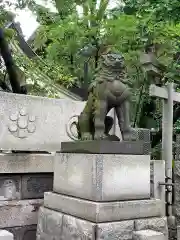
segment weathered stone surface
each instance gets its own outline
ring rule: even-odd
[[[16,201],[18,200],[6,201],[0,201],[0,228],[16,227],[19,226],[30,225],[37,224],[37,213],[40,206],[43,202],[43,200],[35,199],[37,200],[24,200]]]
[[[117,154],[136,155],[146,155],[150,154],[150,142],[136,141],[127,142],[123,141],[122,142],[116,141],[118,142],[98,140],[94,140],[92,141],[87,141],[67,142],[62,142],[61,145],[61,152],[68,153],[83,153],[104,154]]]
[[[51,191],[52,191],[53,187],[53,174],[49,173],[50,174],[33,174],[23,175],[22,178],[22,199],[44,198],[44,192]]]
[[[164,217],[165,215],[165,201],[166,203],[165,196],[165,186],[163,185],[159,185],[159,183],[163,183],[165,180],[165,161],[161,160],[151,160],[151,177],[152,183],[151,185],[152,197],[157,199],[161,199],[163,201],[164,205]]]
[[[147,229],[148,230],[134,231],[133,234],[133,240],[165,240],[164,234],[162,233]]]
[[[79,218],[75,218],[69,215],[64,215],[63,218],[63,222],[62,235],[62,239],[70,239],[68,240],[82,239],[86,240],[95,239],[95,224],[87,221],[78,219]]]
[[[17,199],[21,199],[21,179],[20,175],[8,175],[2,176],[1,174],[0,179],[0,196],[2,196],[7,200]]]
[[[42,151],[53,151],[60,150],[60,143],[63,141],[69,141],[70,139],[66,132],[66,124],[69,119],[72,115],[79,114],[82,110],[84,106],[84,102],[74,101],[66,99],[50,99],[42,97],[33,96],[0,92],[0,113],[1,117],[0,126],[1,131],[0,138],[0,149],[5,150],[27,150],[31,151],[35,150]]]
[[[62,226],[63,214],[47,209],[43,207],[40,207],[38,215],[38,221],[36,237],[37,236],[36,240],[49,240],[58,239],[59,236],[59,240],[62,232]]]
[[[55,192],[67,195],[78,197],[85,199],[97,201],[108,201],[142,199],[147,199],[150,195],[150,156],[146,155],[135,155],[91,154],[66,154],[58,153],[55,158],[54,173],[54,184],[53,188]]]
[[[90,240],[94,240],[94,230],[95,224],[91,223],[92,222],[85,221],[66,215],[62,214],[62,213],[47,209],[48,208],[41,207],[39,213],[38,223],[37,230],[37,240],[52,240],[65,239],[72,240],[79,239]]]
[[[10,228],[8,228],[6,229],[14,235],[14,240],[36,240],[36,233],[37,225],[31,225],[29,226],[16,227]]]
[[[106,239],[111,240],[120,240],[118,239],[125,240],[132,240],[132,236],[134,227],[134,222],[133,220],[129,220],[129,221],[116,222],[102,223],[97,225],[97,235],[96,240],[102,240]]]
[[[149,229],[163,233],[165,237],[165,240],[168,240],[168,235],[167,218],[165,217],[161,217],[163,218],[153,218],[145,219],[135,220],[135,231],[137,231]]]
[[[54,171],[53,165],[54,159],[54,155],[52,154],[25,154],[21,153],[17,154],[11,153],[13,154],[0,154],[0,173],[2,174],[15,173],[41,173],[53,173]]]
[[[113,240],[120,240],[118,239],[127,240],[132,240],[132,235],[134,227],[134,221],[132,220],[129,221],[113,222],[96,224],[91,222],[79,219],[69,215],[65,215],[59,212],[54,211],[43,207],[41,207],[39,213],[37,232],[37,240],[57,240],[61,239],[66,240],[73,240],[77,239],[90,240],[100,240],[104,239]]]
[[[163,206],[162,202],[158,199],[158,200],[153,199],[151,200],[143,200],[129,201],[107,202],[97,202],[89,201],[77,198],[70,197],[63,195],[53,193],[49,192],[50,193],[45,193],[44,198],[44,205],[45,207],[77,217],[97,223],[102,222],[120,221],[132,219],[161,216],[163,215]]]
[[[179,160],[174,162],[174,189],[175,197],[174,208],[177,224],[178,225],[180,225],[180,162]]]
[[[13,234],[9,232],[6,230],[0,230],[0,240],[14,240]]]

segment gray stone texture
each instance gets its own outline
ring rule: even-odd
[[[53,187],[53,174],[30,174],[26,175],[23,175],[22,178],[22,199],[44,198],[44,192],[51,191],[52,191]]]
[[[117,141],[93,140],[91,141],[84,141],[66,142],[62,142],[61,145],[61,152],[66,153],[83,153],[104,154],[117,154],[136,155],[149,155],[150,153],[150,143],[145,142],[141,141],[123,141],[121,142]]]
[[[144,200],[128,201],[106,202],[97,202],[89,201],[77,198],[70,197],[63,195],[53,193],[49,192],[50,193],[45,193],[44,198],[44,206],[48,208],[87,220],[98,223],[103,222],[120,221],[134,219],[149,217],[162,216],[163,214],[163,205],[160,199]]]
[[[160,218],[151,218],[135,220],[135,231],[146,230],[148,229],[160,232],[164,234],[165,240],[168,240],[168,232],[167,219],[166,217],[162,217]]]
[[[120,240],[118,239],[125,240],[132,240],[132,236],[134,227],[134,221],[132,220],[128,220],[130,221],[114,222],[106,223],[102,223],[97,225],[97,231],[95,240]]]
[[[9,232],[6,230],[0,230],[0,240],[14,240],[13,234]]]
[[[133,234],[133,240],[165,240],[164,234],[159,232],[147,229],[148,230],[134,231]]]
[[[28,226],[24,226],[18,227],[8,228],[6,229],[14,235],[14,240],[36,240],[36,235],[37,225],[30,225]]]
[[[54,211],[43,207],[41,207],[39,213],[38,223],[37,230],[37,240],[73,240],[77,239],[90,240],[101,240],[105,239],[110,240],[132,240],[132,235],[134,227],[134,220],[118,222],[103,223],[97,224],[87,221],[76,218],[69,215],[65,215],[59,212]]]
[[[54,176],[54,183],[53,188],[55,192],[67,195],[78,197],[89,200],[100,201],[108,201],[142,199],[148,199],[150,196],[150,156],[146,155],[135,155],[95,154],[67,154],[57,153],[55,158],[54,169],[55,169]]]
[[[51,191],[52,191],[53,187],[53,173],[41,173],[39,174],[33,173],[31,174],[19,174],[13,175],[15,174],[0,175],[0,200],[31,199],[44,198],[44,192]]]
[[[178,160],[174,162],[174,192],[175,196],[174,194],[175,199],[174,204],[174,208],[177,224],[178,225],[180,225],[180,160]]]
[[[165,201],[166,203],[165,196],[165,186],[163,185],[159,185],[160,181],[162,184],[165,180],[165,161],[161,160],[151,160],[151,167],[150,165],[151,171],[151,175],[150,173],[151,181],[151,189],[150,187],[151,193],[151,197],[155,198],[156,199],[161,199],[164,204],[164,216],[165,214]]]
[[[22,200],[16,201],[18,200],[6,201],[0,201],[0,226],[1,230],[3,228],[19,227],[21,226],[32,225],[37,224],[37,214],[39,207],[43,204],[43,200],[37,199],[35,200]]]
[[[40,151],[53,151],[60,150],[60,143],[63,141],[69,141],[70,139],[66,132],[66,124],[71,116],[74,115],[80,114],[84,106],[84,102],[68,100],[69,99],[52,99],[41,97],[17,94],[12,94],[1,92],[0,95],[0,113],[1,117],[0,126],[1,131],[0,140],[0,149],[5,150],[27,150],[31,151],[35,150]]]
[[[19,173],[46,173],[53,173],[54,171],[53,165],[54,159],[54,155],[52,154],[27,154],[21,153],[17,154],[13,153],[8,153],[10,154],[0,154],[0,174],[9,174],[14,173],[12,174]]]

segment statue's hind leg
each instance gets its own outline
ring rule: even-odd
[[[78,118],[78,127],[79,133],[81,140],[91,140],[93,139],[92,132],[92,128],[91,123],[93,107],[93,95],[92,93],[88,96],[88,100],[85,107],[83,111]]]
[[[94,139],[102,139],[106,138],[105,131],[105,118],[107,114],[107,102],[106,100],[102,100],[96,99],[95,108],[94,120],[94,124],[95,130]]]
[[[130,125],[130,104],[128,100],[125,100],[121,105],[115,108],[117,116],[120,129],[122,135],[122,139],[125,141],[126,140],[135,140],[132,133],[133,131],[133,130]]]

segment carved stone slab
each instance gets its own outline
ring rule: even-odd
[[[52,191],[53,187],[53,174],[49,173],[50,174],[33,174],[23,175],[22,178],[22,199],[28,199],[43,198],[44,196],[44,192],[51,191]]]
[[[0,137],[0,149],[5,150],[9,150],[50,151],[52,152],[60,149],[60,144],[62,141],[66,141],[70,140],[66,132],[66,124],[72,115],[78,114],[79,115],[83,108],[85,103],[83,102],[69,100],[63,99],[52,99],[40,97],[0,92],[0,130],[1,128]]]
[[[0,174],[4,174],[19,173],[17,174],[24,173],[53,173],[54,170],[53,165],[54,159],[54,155],[52,154],[29,154],[19,153],[17,154],[12,153],[8,154],[0,154]]]
[[[142,155],[98,154],[60,153],[57,153],[55,158],[54,169],[54,183],[53,188],[55,192],[67,195],[81,198],[96,201],[116,201],[123,200],[146,199],[150,197],[150,155]]]
[[[87,141],[67,142],[62,142],[61,145],[61,152],[68,153],[83,153],[108,154],[112,154],[141,155],[146,155],[150,154],[150,143],[145,142],[141,141],[133,141],[129,142],[125,141],[119,142],[118,140],[117,142],[100,140],[95,140],[93,141]]]
[[[50,209],[65,213],[76,217],[98,223],[102,222],[111,221],[119,221],[135,219],[149,217],[156,217],[163,216],[163,203],[160,199],[142,200],[127,201],[99,202],[89,201],[77,198],[65,196],[66,195],[57,194],[49,192],[46,192],[44,196],[44,206]]]

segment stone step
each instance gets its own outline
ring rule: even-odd
[[[146,230],[134,231],[133,234],[133,240],[165,240],[165,237],[163,233],[155,231],[148,229]]]
[[[14,240],[13,234],[5,230],[0,230],[0,240]]]
[[[164,204],[161,200],[157,199],[142,200],[124,201],[102,202],[88,201],[83,199],[71,197],[60,194],[49,192],[44,193],[44,206],[51,209],[67,214],[97,223],[101,222],[120,221],[141,218],[154,217],[158,217],[163,216],[164,211],[163,204]]]

